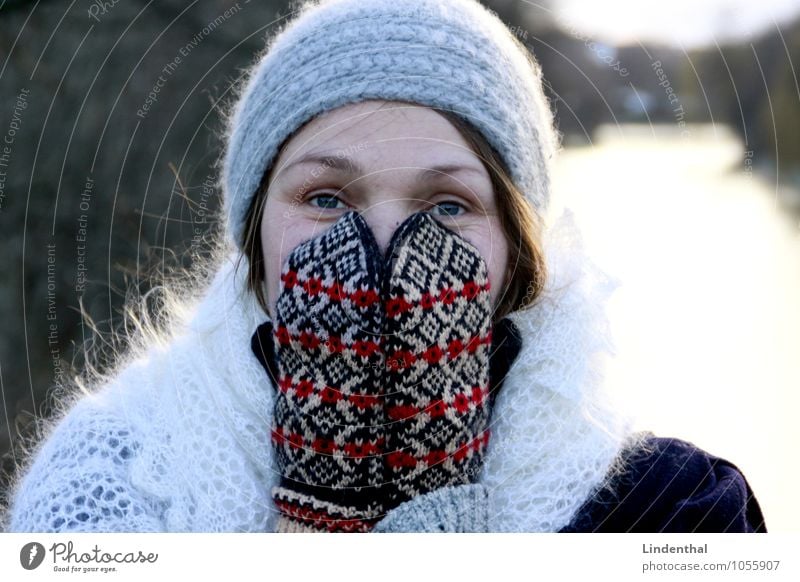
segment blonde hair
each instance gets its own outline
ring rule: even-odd
[[[459,132],[479,157],[489,173],[497,202],[501,224],[509,249],[509,260],[502,293],[494,313],[495,322],[510,313],[533,305],[541,294],[547,277],[547,268],[541,242],[542,238],[543,220],[511,178],[507,167],[498,154],[479,131],[463,118],[448,110],[432,108],[447,119]],[[260,232],[262,217],[272,173],[272,166],[263,175],[258,189],[251,202],[246,216],[242,243],[243,255],[248,258],[249,268],[247,279],[247,287],[255,296],[265,313],[269,313],[265,289],[265,270]],[[281,152],[299,129],[284,141]]]

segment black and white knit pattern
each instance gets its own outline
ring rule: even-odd
[[[384,259],[366,222],[356,212],[348,212],[323,234],[294,248],[284,264],[274,326],[268,321],[253,336],[253,349],[278,386],[271,437],[282,477],[272,496],[282,514],[278,531],[367,531],[387,511],[406,500],[444,486],[474,482],[488,441],[490,350],[492,340],[491,309],[487,268],[478,251],[459,235],[443,227],[429,214],[421,211],[405,220],[394,234]]]
[[[384,345],[386,360],[386,412],[388,417],[386,470],[397,491],[392,505],[445,486],[475,481],[489,436],[489,356],[492,337],[490,287],[486,265],[477,250],[460,236],[441,226],[429,213],[417,213],[405,221],[394,234],[387,253],[389,259],[384,294],[386,301],[386,333]]]
[[[332,515],[329,523],[317,523],[332,531],[366,529],[359,519],[380,515],[383,509],[379,496],[383,481],[384,413],[381,374],[382,351],[380,341],[384,320],[380,291],[382,272],[379,249],[365,221],[355,213],[349,213],[320,236],[300,244],[287,258],[281,273],[282,291],[277,301],[274,331],[279,390],[274,411],[273,441],[282,473],[282,483],[273,494],[278,505],[296,517],[318,517],[313,511],[323,509]],[[335,507],[313,508],[312,500],[331,502]]]

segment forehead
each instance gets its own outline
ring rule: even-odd
[[[318,152],[323,152],[327,155],[343,158],[357,158],[365,162],[384,161],[388,156],[394,163],[430,161],[444,157],[460,156],[461,161],[472,158],[476,155],[459,131],[442,115],[430,108],[406,102],[371,100],[345,105],[325,113],[311,120],[287,142],[279,158],[279,166]]]

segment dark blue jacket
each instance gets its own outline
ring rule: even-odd
[[[599,492],[582,506],[571,523],[560,531],[572,533],[579,532],[767,532],[765,521],[758,503],[745,477],[735,465],[724,459],[712,455],[686,441],[674,438],[657,437],[648,432],[649,451],[633,451],[628,456],[628,470],[620,474],[610,487]]]

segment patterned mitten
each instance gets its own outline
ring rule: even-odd
[[[273,336],[274,362],[267,366],[276,377],[277,391],[274,412],[272,440],[282,478],[271,494],[281,513],[276,531],[365,532],[385,513],[383,482],[383,448],[385,443],[382,392],[383,354],[379,345],[384,322],[380,290],[382,271],[380,250],[366,222],[356,212],[348,212],[319,237],[301,243],[287,257],[281,273],[282,288],[276,306]]]
[[[490,349],[492,333],[488,272],[480,253],[459,235],[440,225],[429,213],[419,212],[406,219],[393,235],[386,257],[386,333],[384,344],[386,361],[387,467],[387,480],[393,482],[391,507],[417,496],[445,486],[471,483],[477,480],[485,448],[488,444]]]
[[[370,530],[375,533],[485,533],[490,532],[490,491],[482,482],[449,486],[419,495],[393,508]],[[522,347],[522,339],[519,330],[510,318],[506,317],[495,323],[492,330],[492,344],[490,358],[490,375],[492,390],[489,397],[490,408],[493,408],[495,399],[505,378]]]

